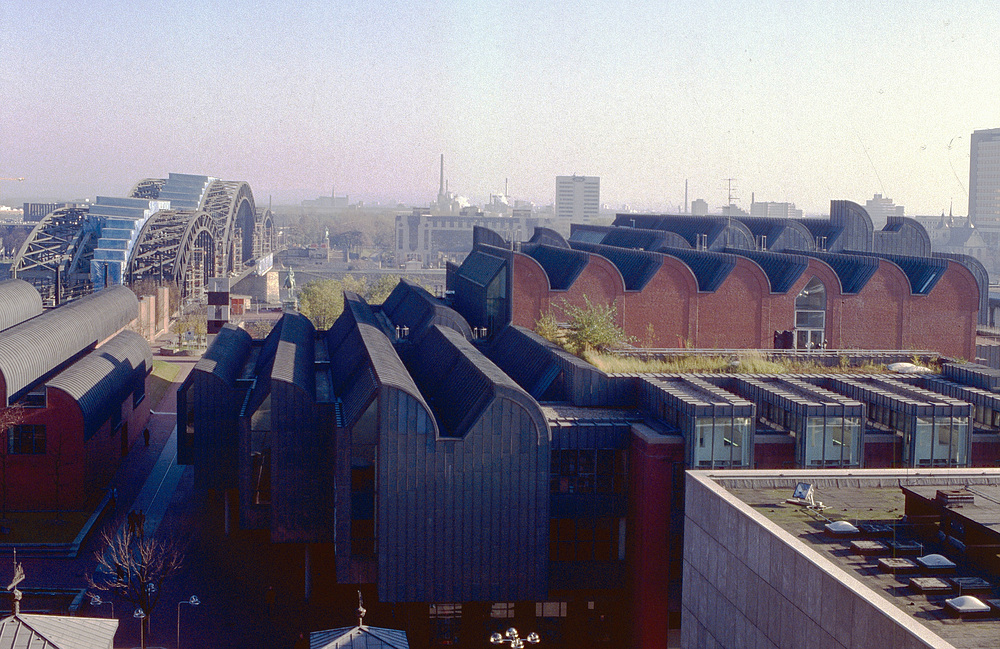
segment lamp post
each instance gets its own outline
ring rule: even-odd
[[[514,627],[508,628],[502,637],[500,633],[493,633],[490,638],[490,644],[496,644],[509,643],[512,649],[524,649],[525,643],[536,644],[541,640],[536,632],[532,632],[525,638],[520,638],[518,632]]]
[[[177,607],[177,649],[180,649],[180,608],[182,604],[188,604],[192,606],[198,606],[200,602],[199,598],[193,594],[189,599],[178,602]]]
[[[114,610],[113,601],[104,601],[100,596],[96,595],[92,595],[90,598],[90,605],[96,607],[105,604],[110,605],[111,609],[111,617],[114,618],[115,617]]]
[[[146,648],[144,634],[144,620],[146,617],[146,613],[140,608],[136,608],[132,616],[140,621],[140,646],[144,649]]]

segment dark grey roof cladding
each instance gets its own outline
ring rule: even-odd
[[[865,254],[852,254],[826,253],[813,251],[801,253],[806,256],[817,258],[831,266],[838,276],[844,294],[853,294],[861,291],[878,269],[880,263],[878,258]]]
[[[541,227],[536,227],[529,243],[540,243],[557,247],[566,248],[570,247],[565,238],[559,233],[553,229]]]
[[[489,228],[481,226],[473,226],[473,247],[477,248],[480,244],[484,244],[502,248],[508,247],[508,245],[501,235]]]
[[[458,270],[460,276],[476,285],[485,287],[504,266],[505,260],[475,249],[466,258]]]
[[[315,398],[315,328],[307,317],[296,312],[287,312],[282,316],[281,331],[271,371],[271,379],[295,385],[311,398]]]
[[[327,333],[327,340],[331,361],[335,394],[341,399],[345,428],[351,428],[375,396],[380,386],[397,389],[410,395],[423,406],[430,416],[430,409],[388,338],[378,326],[372,323],[374,317],[369,306],[356,294],[345,292],[345,310]]]
[[[439,324],[455,329],[468,339],[472,338],[471,328],[466,320],[458,312],[443,304],[422,287],[403,277],[382,305],[382,311],[394,325],[408,327],[410,339],[418,339],[431,324]]]
[[[625,248],[579,242],[572,242],[573,248],[579,250],[600,255],[613,263],[617,268],[623,277],[626,290],[641,291],[661,267],[664,259],[661,254]]]
[[[915,257],[878,253],[868,253],[875,256],[892,262],[899,266],[907,276],[911,286],[912,293],[920,295],[927,295],[934,287],[947,270],[949,262],[945,259],[936,257]]]
[[[568,249],[558,248],[541,244],[525,244],[521,251],[533,258],[545,269],[552,290],[565,290],[569,289],[589,262],[588,253]]]
[[[719,247],[754,248],[754,237],[750,230],[736,218],[721,216],[657,215],[618,214],[613,224],[616,228],[627,226],[642,229],[663,230],[677,233],[684,238],[690,247],[697,247],[699,235],[706,235],[708,247],[714,249]]]
[[[833,225],[830,221],[822,219],[803,219],[801,222],[809,231],[815,240],[825,237],[825,249],[837,249],[837,245],[838,239],[845,229],[841,226]]]
[[[690,268],[698,281],[699,291],[706,292],[714,292],[719,288],[735,267],[737,258],[731,254],[701,250],[666,248],[662,252],[679,259]]]
[[[244,361],[251,348],[252,342],[250,334],[236,325],[226,324],[217,334],[213,343],[195,365],[194,370],[209,373],[218,377],[230,386],[234,385],[242,370]]]
[[[769,280],[772,293],[786,293],[799,278],[808,266],[809,260],[806,256],[775,252],[740,250],[731,249],[727,252],[745,257],[755,262],[763,269]]]
[[[6,384],[8,400],[19,397],[20,392],[75,355],[115,334],[138,316],[138,300],[131,290],[123,286],[114,286],[68,303],[0,332],[0,371]]]
[[[122,402],[144,382],[152,363],[152,353],[148,342],[139,334],[125,329],[100,347],[92,351],[47,382],[47,387],[62,390],[77,402],[82,412],[84,423],[84,439],[89,439],[116,410],[120,410]]]
[[[787,219],[760,217],[736,217],[748,227],[755,237],[766,237],[758,241],[766,245],[761,247],[777,252],[793,250],[810,250],[815,248],[815,242],[812,234],[801,219]]]
[[[546,349],[549,342],[537,334],[519,326],[508,326],[492,339],[488,354],[491,360],[535,399],[541,400],[559,373],[560,366]]]
[[[20,279],[0,280],[0,331],[8,328],[41,314],[43,310],[41,297],[37,290],[29,283]]]
[[[692,248],[685,238],[675,232],[660,230],[643,229],[628,227],[615,227],[584,224],[572,224],[570,242],[575,241],[642,250],[657,251],[665,247]]]
[[[442,436],[463,437],[477,421],[496,396],[501,395],[521,403],[528,409],[534,409],[541,418],[537,405],[516,383],[464,338],[452,330],[434,325],[415,348],[415,360],[411,368],[418,385],[440,422]],[[546,427],[542,419],[540,429]]]

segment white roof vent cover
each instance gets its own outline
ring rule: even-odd
[[[956,564],[942,555],[938,554],[931,554],[916,558],[917,562],[926,568],[935,568],[939,569],[944,568],[954,568]]]
[[[846,535],[859,533],[859,529],[855,526],[847,521],[835,521],[825,525],[825,529],[831,534]]]

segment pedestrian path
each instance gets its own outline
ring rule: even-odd
[[[177,429],[175,425],[143,486],[128,510],[129,512],[140,511],[144,513],[144,533],[148,536],[154,535],[166,512],[167,508],[181,478],[185,467],[178,465],[176,461],[177,451]]]

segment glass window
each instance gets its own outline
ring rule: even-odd
[[[804,349],[820,348],[824,345],[825,337],[825,322],[826,300],[825,286],[818,278],[813,276],[795,299],[795,343],[797,348]]]
[[[16,425],[8,428],[8,454],[33,454],[37,455],[46,453],[46,431],[44,425]]]

